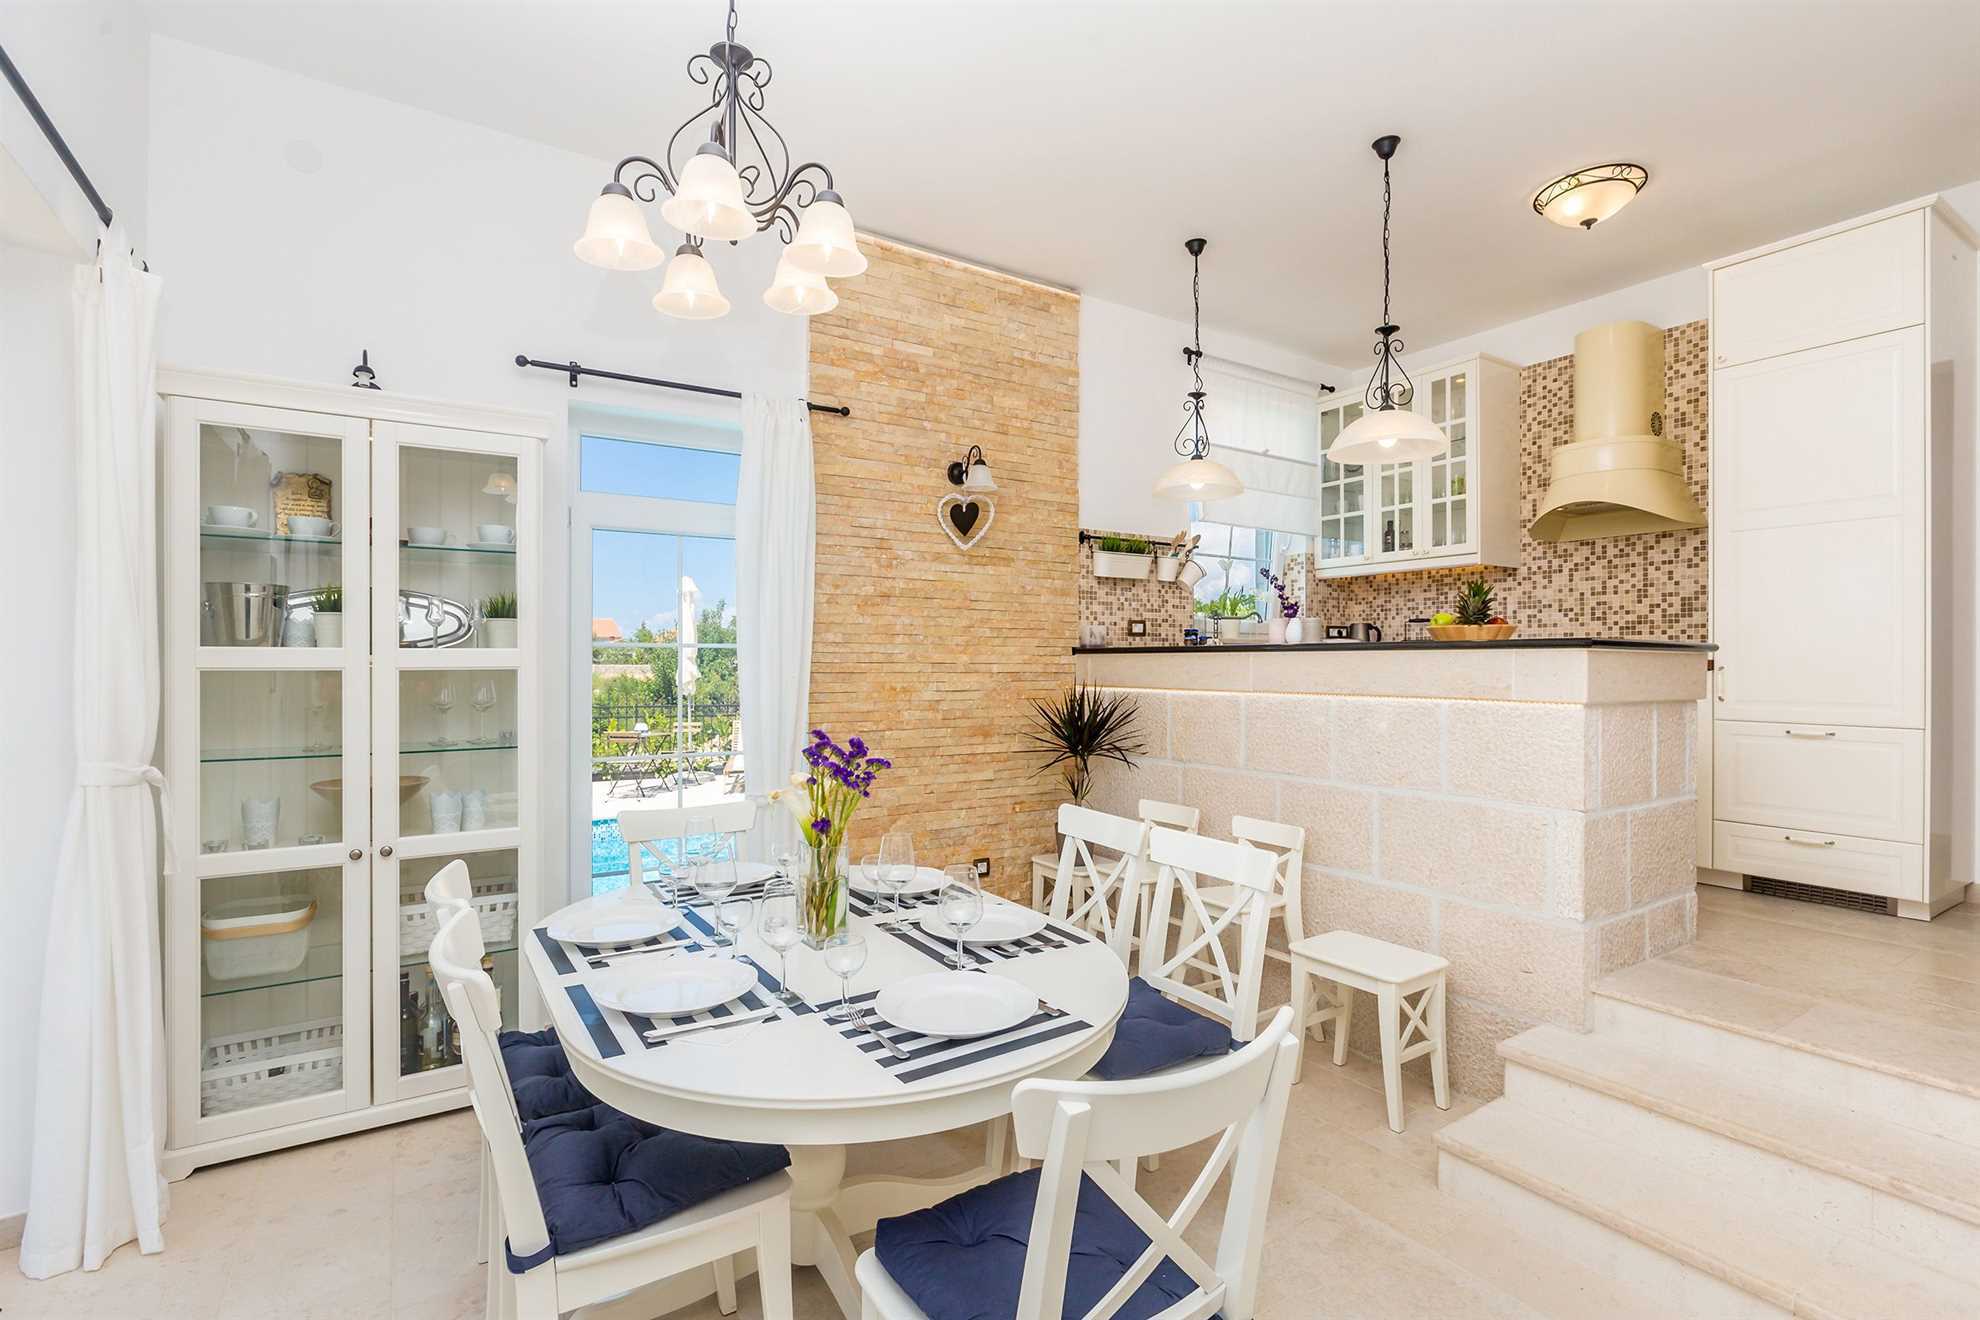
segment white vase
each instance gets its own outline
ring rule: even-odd
[[[1268,622],[1268,640],[1274,644],[1281,644],[1287,641],[1287,633],[1288,621],[1280,617],[1275,617]]]
[[[488,648],[513,648],[517,645],[518,631],[518,620],[511,618],[484,618],[481,623],[483,645]]]
[[[315,645],[320,648],[340,648],[342,644],[342,617],[340,613],[325,613],[319,612],[314,615],[314,637]]]
[[[1285,634],[1283,640],[1289,644],[1297,644],[1303,640],[1303,620],[1296,618],[1285,620]]]

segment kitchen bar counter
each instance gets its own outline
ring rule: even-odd
[[[1699,643],[1583,637],[1559,638],[1514,638],[1497,641],[1439,641],[1428,639],[1367,642],[1346,640],[1305,643],[1219,642],[1196,645],[1074,647],[1074,655],[1133,653],[1306,652],[1348,651],[1573,649],[1602,648],[1631,650],[1712,652],[1717,649],[1714,643]]]
[[[1142,752],[1131,765],[1096,764],[1092,807],[1132,818],[1143,798],[1197,806],[1204,834],[1229,838],[1233,816],[1261,817],[1304,827],[1303,933],[1347,929],[1441,954],[1451,961],[1449,1037],[1453,1083],[1465,1093],[1493,1095],[1503,1086],[1497,1043],[1535,1024],[1583,1025],[1584,994],[1598,978],[1691,940],[1695,927],[1697,704],[1707,694],[1709,646],[1583,639],[1513,640],[1502,644],[1346,643],[1083,649],[1074,658],[1080,679],[1133,697]],[[1356,1049],[1373,1050],[1373,1008],[1356,1016]]]

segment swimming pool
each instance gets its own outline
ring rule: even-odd
[[[628,847],[615,818],[592,820],[591,869],[593,893],[604,893],[624,888],[628,882],[629,868]],[[672,867],[679,858],[681,840],[664,840],[643,845],[647,855],[642,868],[650,867],[656,857],[662,866]],[[700,851],[701,838],[690,839],[691,851]],[[711,841],[717,836],[703,836]]]

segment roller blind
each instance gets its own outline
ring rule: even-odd
[[[1205,520],[1308,535],[1318,527],[1318,385],[1207,357],[1203,365],[1213,457],[1227,465],[1245,485],[1245,493],[1231,499],[1203,502]]]

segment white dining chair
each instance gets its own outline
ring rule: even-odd
[[[732,836],[746,835],[755,827],[758,802],[749,798],[735,798],[702,805],[671,807],[641,807],[622,810],[617,817],[620,832],[628,847],[629,887],[636,888],[644,882],[641,845],[673,840],[681,844],[679,855],[684,855],[690,821],[699,818],[711,819],[715,833]]]
[[[791,1320],[790,1177],[780,1169],[623,1234],[560,1253],[555,1250],[538,1182],[525,1147],[522,1123],[497,1044],[502,1012],[498,992],[479,964],[482,948],[476,914],[466,909],[450,916],[429,948],[429,963],[459,1031],[470,1100],[493,1166],[503,1250],[489,1252],[489,1315],[520,1320],[553,1320],[562,1314],[701,1267],[712,1268],[719,1308],[725,1315],[736,1312],[734,1256],[754,1249],[764,1320]],[[611,1199],[612,1160],[600,1156],[603,1182],[573,1190]],[[564,1168],[553,1181],[562,1188],[572,1171]]]
[[[1200,809],[1153,799],[1139,799],[1137,806],[1137,816],[1145,824],[1196,832],[1200,818]],[[1035,910],[1047,911],[1045,886],[1057,883],[1057,856],[1052,853],[1041,853],[1033,857],[1033,884],[1032,905]],[[1142,872],[1143,901],[1140,905],[1145,912],[1147,891],[1152,886],[1152,868],[1143,867]],[[1075,871],[1075,883],[1083,884],[1088,877],[1083,873]]]
[[[1059,808],[1057,825],[1062,841],[1051,898],[1051,918],[1098,933],[1126,966],[1130,961],[1140,889],[1141,866],[1149,825],[1068,803]]]
[[[456,858],[437,870],[424,887],[423,898],[432,908],[437,928],[456,911],[468,910],[472,895],[471,877],[466,859]],[[476,1262],[487,1262],[493,1226],[493,1174],[485,1143],[482,1148],[476,1243]]]
[[[1273,890],[1267,901],[1267,937],[1262,957],[1291,965],[1290,948],[1305,937],[1301,901],[1305,828],[1246,816],[1236,816],[1231,823],[1232,838],[1269,852],[1274,856]],[[1228,905],[1234,896],[1230,886],[1199,887],[1199,896],[1205,908],[1214,913]],[[1284,926],[1286,950],[1272,948],[1268,931],[1272,918],[1278,918]],[[1192,913],[1186,909],[1182,917],[1181,941],[1193,941],[1198,928]],[[1209,965],[1199,958],[1190,965],[1193,971],[1207,974]],[[1261,1020],[1273,1011],[1268,1007],[1260,1010]]]
[[[457,909],[467,907],[472,899],[471,877],[466,859],[456,858],[439,869],[428,881],[424,889],[424,899],[435,908],[436,917],[442,916],[442,909]]]
[[[927,1320],[929,1305],[957,1314],[953,1302],[965,1301],[970,1314],[1015,1316],[1017,1320],[1056,1320],[1067,1314],[1105,1320],[1133,1302],[1133,1313],[1169,1320],[1254,1320],[1273,1176],[1297,1057],[1287,1007],[1245,1049],[1186,1070],[1125,1082],[1026,1080],[1014,1088],[1013,1103],[1018,1151],[1042,1167],[972,1189],[932,1209],[878,1223],[874,1247],[860,1256],[854,1272],[863,1292],[863,1320]],[[1114,1166],[1131,1164],[1137,1151],[1186,1146],[1214,1135],[1219,1137],[1204,1167],[1172,1213],[1165,1217],[1136,1192]],[[1213,1264],[1183,1236],[1228,1170],[1230,1180]],[[1026,1244],[1020,1269],[1007,1250],[1012,1239]]]
[[[1179,902],[1183,913],[1181,928],[1161,920],[1147,923],[1139,955],[1138,976],[1156,990],[1182,1004],[1226,1021],[1235,1040],[1250,1040],[1257,1032],[1265,946],[1274,890],[1277,855],[1246,842],[1230,842],[1158,827],[1150,831],[1149,855],[1156,868],[1154,910],[1160,914]],[[1236,931],[1235,949],[1226,949],[1224,935]],[[1205,893],[1215,895],[1216,906],[1205,902]]]

